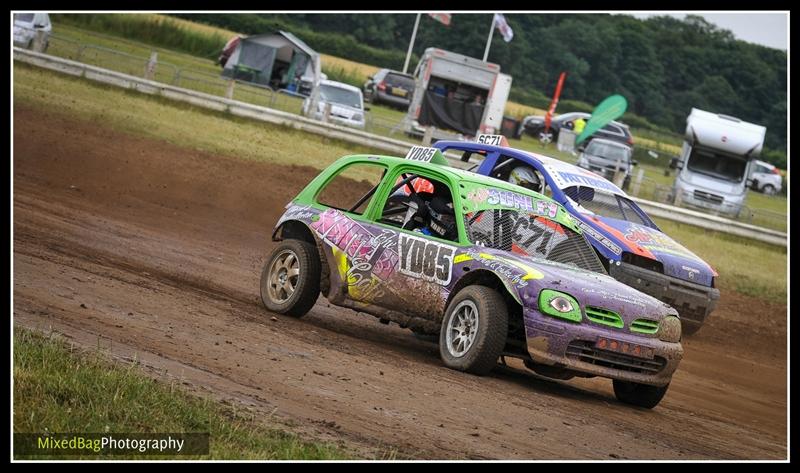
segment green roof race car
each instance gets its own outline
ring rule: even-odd
[[[449,167],[439,150],[414,146],[405,159],[387,156],[357,155],[343,157],[324,170],[288,204],[272,235],[278,243],[267,259],[261,277],[261,297],[268,311],[299,317],[311,310],[321,292],[332,304],[364,312],[423,334],[438,334],[440,357],[449,368],[480,374],[489,373],[500,356],[517,357],[538,374],[558,379],[599,376],[611,378],[619,400],[652,409],[661,400],[682,357],[681,326],[675,309],[609,277],[575,221],[561,205],[540,194],[494,179]]]

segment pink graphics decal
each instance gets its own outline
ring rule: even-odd
[[[385,281],[393,274],[399,262],[399,256],[396,251],[397,237],[395,233],[390,231],[383,231],[377,235],[370,232],[367,228],[335,209],[329,209],[319,215],[319,220],[311,224],[311,228],[318,232],[324,242],[341,250],[353,261],[353,267],[369,272],[376,277]]]

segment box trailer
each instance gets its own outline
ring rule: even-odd
[[[412,136],[420,137],[424,135],[427,128],[431,128],[433,141],[444,139],[471,139],[481,133],[494,134],[500,132],[505,107],[511,87],[512,77],[501,73],[499,65],[436,48],[427,48],[414,72],[416,87],[404,122],[406,133]]]
[[[727,216],[738,216],[743,206],[749,184],[750,171],[754,160],[760,155],[765,138],[766,128],[762,126],[745,122],[740,119],[726,115],[708,112],[693,108],[688,118],[681,154],[671,165],[678,170],[672,194],[674,204],[707,210]]]

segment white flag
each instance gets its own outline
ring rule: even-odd
[[[510,42],[513,38],[513,31],[507,22],[503,14],[497,14],[497,12],[494,16],[494,21],[497,28],[500,32],[505,42]]]

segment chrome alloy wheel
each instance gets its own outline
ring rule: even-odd
[[[454,357],[458,358],[464,356],[472,346],[477,334],[479,321],[478,310],[475,304],[469,300],[462,300],[455,308],[446,328],[446,344],[448,352]]]

